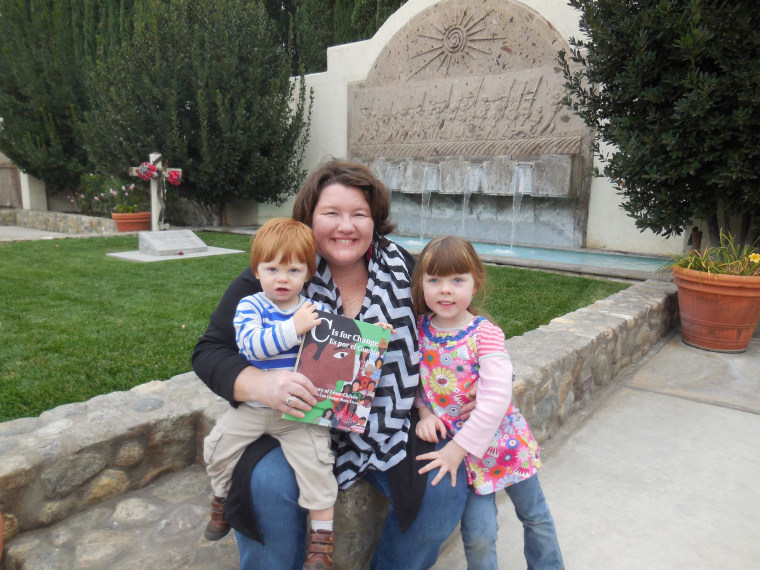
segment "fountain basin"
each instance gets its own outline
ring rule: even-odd
[[[657,271],[668,263],[668,257],[643,256],[586,249],[572,248],[549,248],[487,243],[483,242],[473,242],[474,248],[484,261],[497,264],[564,272],[577,274],[634,280],[656,279],[670,280],[669,274]],[[390,239],[414,254],[418,254],[431,238],[415,236],[391,235]]]

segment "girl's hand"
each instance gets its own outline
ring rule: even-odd
[[[391,332],[391,334],[395,334],[395,329],[393,329],[392,325],[389,324],[384,322],[376,322],[378,323],[373,323],[380,327]]]
[[[467,453],[465,449],[452,440],[444,446],[441,450],[417,456],[416,460],[430,460],[430,463],[418,470],[419,474],[423,474],[439,467],[439,470],[431,484],[432,486],[436,486],[443,478],[447,472],[451,475],[452,487],[456,487],[456,482],[457,470]]]
[[[296,333],[299,337],[307,332],[311,330],[319,324],[319,316],[317,315],[315,306],[310,301],[306,301],[294,314],[293,317]]]
[[[438,435],[439,432],[442,439],[446,439],[446,427],[442,420],[426,407],[420,409],[420,414],[421,418],[416,426],[415,433],[422,440],[435,443],[439,442]]]

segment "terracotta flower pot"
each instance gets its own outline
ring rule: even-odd
[[[134,213],[112,213],[111,216],[116,223],[117,231],[121,232],[136,231],[150,230],[152,221],[151,216],[151,212],[136,212]]]
[[[760,277],[715,274],[685,269],[677,266],[672,268],[675,283],[678,288],[679,309],[683,341],[687,344],[702,349],[723,352],[744,352],[748,347],[760,317]]]

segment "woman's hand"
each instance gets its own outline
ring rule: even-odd
[[[438,443],[438,433],[440,433],[441,439],[446,439],[446,427],[442,420],[426,407],[419,407],[420,419],[416,426],[415,431],[416,435],[421,439],[428,442]]]
[[[430,460],[430,463],[418,470],[419,474],[424,474],[438,467],[439,470],[431,484],[433,486],[437,485],[443,478],[447,472],[450,473],[452,487],[456,486],[457,469],[468,452],[453,440],[448,443],[440,450],[417,456],[416,459],[421,461]]]
[[[316,389],[309,379],[301,373],[285,370],[277,370],[265,371],[251,366],[244,369],[237,376],[234,387],[234,399],[241,402],[250,401],[260,402],[271,408],[300,418],[316,404]]]
[[[395,330],[391,324],[384,322],[381,321],[373,324],[379,326],[385,330],[389,330],[391,334],[395,334]]]
[[[476,395],[479,383],[475,382],[471,389],[465,395],[472,400],[462,406],[460,412],[460,418],[463,420],[467,420],[476,407]]]

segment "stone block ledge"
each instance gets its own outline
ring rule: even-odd
[[[0,424],[0,508],[5,526],[5,548],[13,547],[13,536],[56,524],[102,502],[134,490],[144,488],[161,477],[202,462],[202,442],[217,416],[225,410],[228,404],[211,393],[191,371],[166,381],[152,381],[129,390],[98,396],[86,402],[63,405],[32,418],[24,418]],[[598,390],[610,384],[621,369],[638,361],[678,324],[676,287],[669,283],[649,279],[586,307],[558,318],[506,343],[516,370],[514,397],[540,443],[547,441],[568,418],[588,404]],[[356,485],[341,494],[338,507],[339,518],[366,518],[368,513],[378,513],[378,519],[386,507],[383,498],[365,485]],[[347,543],[354,561],[356,552],[368,548],[360,544],[365,533]],[[347,555],[336,551],[336,562]]]
[[[16,209],[0,211],[0,225],[14,226],[15,225],[34,229],[71,234],[90,234],[117,233],[115,222],[110,218],[83,215],[75,213]]]

